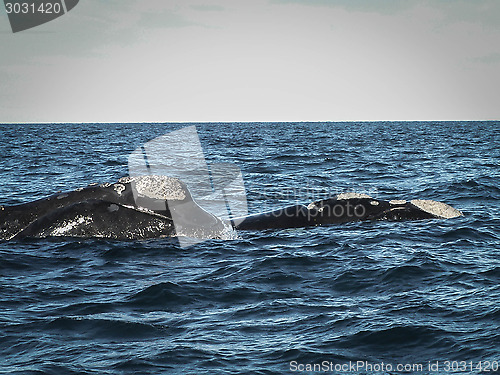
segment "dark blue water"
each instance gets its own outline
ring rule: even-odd
[[[0,374],[261,374],[314,373],[298,367],[326,362],[336,365],[365,360],[371,365],[390,364],[394,368],[357,369],[355,373],[398,373],[397,364],[422,364],[426,374],[429,361],[439,361],[438,373],[447,373],[445,366],[466,361],[466,373],[492,373],[484,369],[500,360],[500,122],[460,122],[450,123],[201,124],[197,127],[208,162],[235,162],[243,171],[251,213],[347,191],[366,193],[381,199],[435,199],[461,210],[465,216],[456,219],[406,222],[363,222],[304,229],[238,232],[238,239],[208,241],[183,249],[172,239],[119,242],[115,241],[64,239],[30,240],[0,243]],[[143,143],[184,125],[148,125],[87,124],[81,125],[0,125],[0,204],[24,203],[60,190],[71,190],[95,182],[113,182],[127,174],[127,156]]]

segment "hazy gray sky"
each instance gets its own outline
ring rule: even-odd
[[[0,122],[151,122],[248,121],[463,120],[500,119],[500,0],[377,1],[373,0],[155,0],[145,1],[123,0],[81,0],[77,7],[63,17],[33,29],[12,35],[5,10],[0,13]]]

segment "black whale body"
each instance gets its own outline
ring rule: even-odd
[[[198,238],[222,238],[230,227],[240,230],[256,230],[278,228],[292,228],[325,225],[355,221],[378,220],[415,220],[456,217],[462,215],[459,211],[443,203],[423,200],[408,201],[391,201],[377,200],[365,195],[351,194],[341,194],[334,198],[317,201],[307,205],[294,205],[272,211],[235,219],[231,223],[216,217],[199,206],[193,199],[186,185],[180,180],[165,176],[126,177],[113,184],[94,185],[66,193],[57,194],[29,203],[12,206],[0,206],[0,240],[6,240],[23,238],[68,237],[123,239],[141,239],[162,237],[187,236]]]
[[[180,180],[164,176],[145,176],[133,178],[126,177],[113,184],[92,185],[66,193],[55,194],[43,199],[20,205],[0,207],[0,239],[6,240],[29,237],[41,238],[62,236],[69,237],[124,239],[140,239],[175,236],[180,229],[183,235],[205,238],[217,237],[226,225],[218,218],[199,207],[192,198],[186,185]],[[176,213],[177,232],[173,223],[172,212]]]
[[[372,198],[356,197],[350,198],[332,198],[312,203],[310,206],[300,205],[295,205],[264,213],[248,216],[236,228],[241,229],[291,228],[335,224],[356,221],[379,220],[397,221],[408,220],[417,220],[437,218],[437,216],[429,212],[424,211],[415,206],[410,202],[390,203],[388,201],[376,200]]]

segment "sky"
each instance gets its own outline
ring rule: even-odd
[[[500,120],[500,1],[496,0],[379,0],[148,0],[81,0],[74,9],[58,19],[29,30],[13,34],[4,8],[0,13],[0,122],[182,122],[325,121],[391,121]]]

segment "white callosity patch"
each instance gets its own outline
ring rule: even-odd
[[[128,177],[123,177],[118,180],[119,183],[126,184],[130,183],[135,180],[134,179],[134,178],[127,176]]]
[[[406,200],[392,200],[388,202],[390,203],[388,204],[395,205],[401,205],[406,204]]]
[[[313,210],[318,208],[316,204],[313,202],[311,203],[307,206],[308,211],[309,210]]]
[[[63,236],[76,227],[83,224],[88,224],[93,221],[90,217],[86,217],[83,216],[79,217],[74,220],[68,222],[64,225],[56,228],[52,231],[51,235],[54,236]]]
[[[114,189],[118,195],[121,195],[122,193],[126,188],[123,184],[114,184]]]
[[[336,198],[338,200],[344,200],[356,198],[373,198],[369,196],[370,195],[359,193],[350,192],[346,193],[342,193],[337,195]]]
[[[135,188],[139,196],[143,196],[148,198],[162,200],[183,200],[187,197],[186,189],[180,181],[179,179],[171,177],[165,176],[149,175],[151,176],[142,176],[127,178],[129,182],[134,183]],[[122,178],[119,182],[123,182]]]
[[[316,211],[321,212],[323,211],[323,207],[319,207],[315,202],[313,202],[311,203],[307,206],[307,209],[310,211]]]
[[[411,200],[410,203],[422,210],[441,218],[453,218],[463,216],[462,212],[444,203],[431,200]]]
[[[374,200],[369,202],[371,203],[370,204],[374,206],[380,205],[379,204],[379,202]]]

